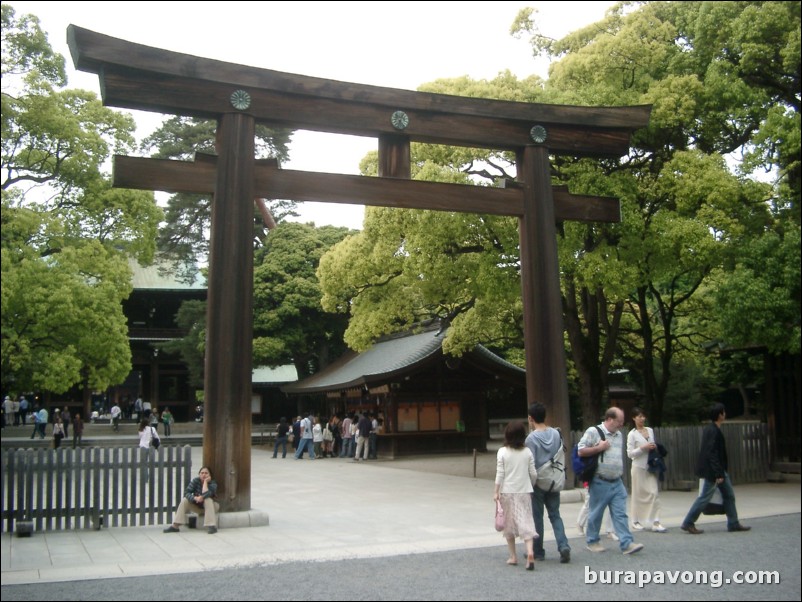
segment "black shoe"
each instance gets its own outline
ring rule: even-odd
[[[728,531],[731,532],[743,532],[751,530],[751,527],[742,525],[741,523],[737,523],[737,524],[731,527],[728,527]]]
[[[691,524],[689,525],[681,525],[680,529],[690,534],[695,535],[704,533],[704,531],[696,528],[695,525]]]
[[[179,528],[177,528],[171,525],[162,532],[167,533],[175,533],[179,532]]]
[[[560,563],[570,563],[570,550],[566,548],[560,551]]]
[[[207,533],[209,534],[213,534],[217,533],[217,529],[215,526],[211,526],[207,528]]]

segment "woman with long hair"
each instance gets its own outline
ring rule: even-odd
[[[150,449],[153,439],[160,440],[159,436],[156,430],[150,426],[150,417],[143,417],[139,425],[139,448]]]
[[[663,533],[668,530],[661,525],[659,517],[660,506],[659,497],[658,476],[648,470],[648,461],[650,452],[657,449],[657,446],[653,429],[645,426],[646,418],[645,412],[641,408],[635,407],[632,412],[632,417],[635,427],[629,433],[627,439],[627,454],[631,461],[631,488],[632,492],[630,514],[633,530],[643,530],[645,525],[651,525],[652,532]]]
[[[537,476],[532,452],[525,446],[526,430],[523,423],[519,421],[513,421],[508,424],[505,430],[505,442],[498,452],[494,496],[494,501],[500,502],[504,512],[505,521],[503,535],[507,542],[509,552],[508,565],[518,565],[515,541],[516,536],[522,538],[526,544],[527,554],[526,570],[534,570],[533,539],[538,536],[535,529],[531,503],[531,495]]]

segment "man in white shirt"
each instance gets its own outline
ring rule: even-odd
[[[598,467],[589,485],[590,507],[587,523],[586,534],[587,549],[592,552],[602,552],[607,551],[600,541],[599,532],[605,506],[609,508],[615,531],[619,538],[619,545],[623,554],[628,555],[638,552],[644,548],[643,544],[635,543],[629,528],[629,522],[626,510],[628,496],[622,480],[624,461],[624,446],[623,435],[619,432],[624,423],[624,414],[621,409],[613,407],[606,411],[603,424],[591,427],[586,430],[578,445],[578,452],[581,457],[599,455]]]
[[[121,414],[121,409],[116,401],[110,411],[111,419],[111,423],[114,431],[119,431],[119,422]]]
[[[304,450],[307,449],[309,453],[309,459],[314,461],[315,457],[313,443],[313,419],[311,415],[302,419],[300,423],[300,442],[295,453],[295,459],[302,459],[303,457]]]

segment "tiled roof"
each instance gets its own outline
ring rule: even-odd
[[[168,274],[159,268],[158,263],[151,266],[144,267],[138,264],[135,260],[130,260],[129,265],[133,273],[132,280],[133,289],[158,290],[191,291],[189,290],[201,291],[206,290],[207,286],[202,275],[198,273],[194,282],[190,283],[177,279],[176,274]]]
[[[288,364],[275,367],[262,366],[255,368],[252,372],[252,384],[270,384],[289,383],[297,381],[297,371],[294,365]]]
[[[319,393],[366,385],[383,383],[400,375],[412,372],[415,368],[437,356],[442,356],[442,344],[446,331],[429,330],[421,333],[402,335],[379,341],[366,351],[362,353],[349,352],[326,368],[308,378],[281,388],[286,393]],[[507,362],[480,345],[469,355],[484,365],[490,365],[502,371],[514,373],[523,378],[525,371]]]

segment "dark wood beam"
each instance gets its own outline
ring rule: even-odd
[[[271,126],[371,137],[398,135],[389,118],[396,109],[386,105],[350,102],[246,88],[251,97],[251,105],[246,111],[259,122]],[[237,88],[230,85],[175,77],[157,76],[135,72],[118,73],[103,72],[101,86],[104,103],[111,106],[137,110],[149,110],[211,119],[231,109],[230,96]],[[537,122],[532,119],[514,119],[410,108],[397,102],[392,106],[404,110],[410,119],[403,135],[413,142],[487,148],[499,150],[516,150],[531,143],[530,130]],[[556,123],[547,126],[549,149],[556,153],[584,156],[620,156],[629,150],[631,131],[622,128],[582,127]]]
[[[523,216],[524,191],[522,187],[500,188],[417,181],[390,177],[382,178],[277,169],[274,162],[265,163],[257,162],[255,169],[255,195],[264,198],[423,209],[496,215]],[[115,156],[113,166],[113,183],[114,187],[208,194],[213,190],[216,170],[215,162],[207,158],[194,162]],[[620,202],[614,198],[570,194],[565,187],[554,188],[555,217],[557,221],[576,220],[615,223],[620,221]]]
[[[651,106],[621,107],[580,107],[504,101],[409,91],[323,79],[222,62],[131,43],[71,25],[68,29],[68,43],[77,69],[100,74],[104,102],[109,105],[133,109],[213,118],[231,110],[230,99],[232,92],[241,89],[251,95],[251,104],[244,110],[258,121],[290,128],[370,136],[399,133],[389,119],[396,110],[405,111],[410,123],[402,132],[413,141],[516,150],[532,142],[529,133],[533,125],[543,125],[547,130],[549,151],[579,155],[618,156],[628,152],[631,132],[648,125]]]

